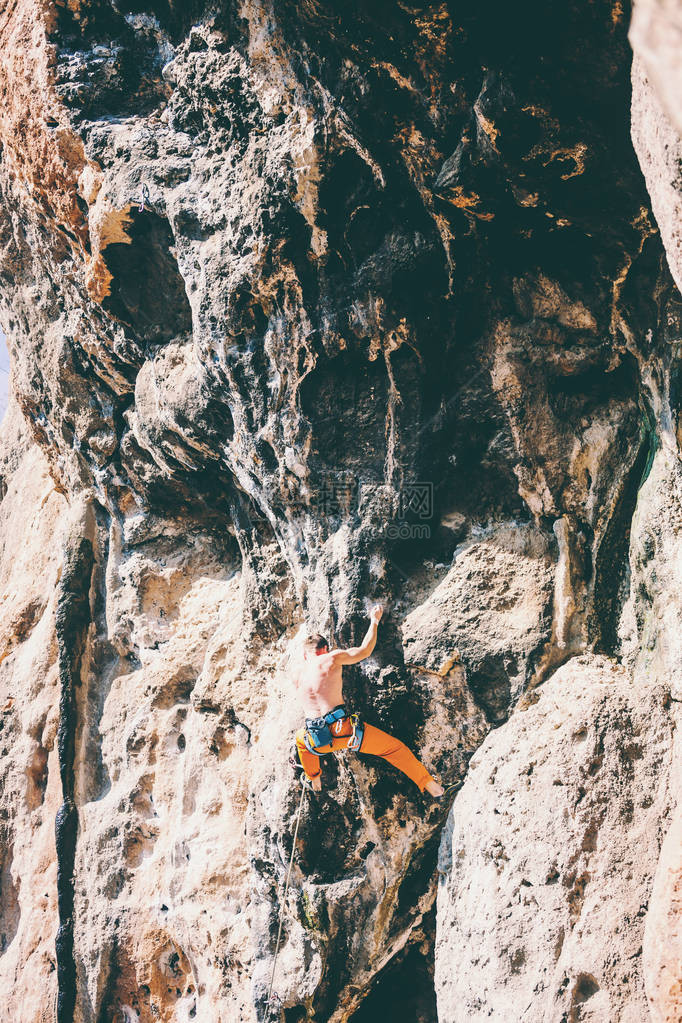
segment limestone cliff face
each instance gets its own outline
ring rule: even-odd
[[[679,884],[680,508],[679,354],[682,331],[676,128],[658,108],[671,100],[637,57],[631,94],[630,14],[619,2],[415,4],[78,0],[17,0],[0,11],[0,318],[11,346],[13,398],[0,449],[0,739],[0,980],[8,995],[0,1020],[93,1023],[112,1020],[262,1021],[300,789],[290,757],[299,714],[290,688],[304,626],[347,644],[361,638],[369,600],[388,604],[374,657],[346,672],[348,703],[409,743],[450,791],[434,805],[388,766],[350,755],[325,764],[325,792],[305,798],[270,1018],[326,1021],[609,1020],[680,1018]],[[631,30],[654,53],[643,3]]]

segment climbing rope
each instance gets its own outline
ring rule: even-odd
[[[445,788],[440,800],[444,800],[445,796],[450,792],[454,790],[458,790],[462,786],[463,782],[461,779]]]
[[[151,202],[149,189],[146,183],[143,183],[141,187],[141,197],[131,197],[129,201],[132,203],[138,204],[138,208],[139,212],[144,212],[146,207],[151,207]]]
[[[270,1007],[272,998],[276,967],[282,932],[284,912],[297,841],[297,838],[305,791],[308,786],[302,778],[302,784],[301,795],[297,813],[292,848],[285,884],[283,897],[280,906],[279,922],[277,938],[266,1007],[265,1020],[269,1019]]]

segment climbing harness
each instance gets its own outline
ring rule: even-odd
[[[341,720],[347,716],[346,711],[343,705],[339,705],[320,718],[306,719],[306,731],[304,735],[304,742],[308,751],[317,756],[325,755],[317,752],[316,747],[331,745],[333,738],[331,727],[334,723]]]
[[[349,717],[352,725],[352,733],[348,740],[347,748],[354,752],[359,751],[364,737],[364,725],[360,722],[359,713],[348,715],[343,705],[340,705],[320,718],[312,719],[306,719],[306,730],[303,737],[306,748],[316,756],[321,757],[326,754],[318,751],[319,747],[331,745],[334,737],[332,727],[337,722]]]
[[[297,838],[305,791],[310,786],[302,776],[301,781],[302,786],[295,827],[290,860],[286,877],[283,897],[280,904],[280,909],[278,931],[275,951],[266,1006],[265,1021],[269,1018],[277,960],[281,940],[284,912],[285,905],[297,842]]]
[[[319,752],[319,747],[331,745],[334,737],[332,725],[348,717],[352,725],[352,733],[348,740],[346,748],[354,752],[359,752],[364,736],[364,726],[361,722],[358,712],[348,715],[342,704],[329,712],[323,718],[313,719],[306,719],[306,731],[303,737],[304,743],[309,752],[319,757],[327,755],[323,752]]]

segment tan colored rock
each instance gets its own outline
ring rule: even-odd
[[[679,549],[679,536],[682,519],[682,468],[670,430],[662,433],[663,443],[654,455],[649,473],[640,490],[632,526],[630,549],[631,578],[630,589],[621,624],[623,651],[634,673],[635,683],[638,687],[658,682],[670,688],[675,708],[682,697],[682,678],[680,664],[682,653],[682,609],[677,598],[682,586],[682,560]],[[656,1023],[669,1023],[680,1018],[682,1008],[682,956],[680,948],[682,909],[679,890],[682,867],[682,845],[680,835],[681,790],[678,765],[672,775],[677,781],[669,831],[662,848],[646,918],[644,941],[643,970],[651,1018]]]
[[[680,50],[682,46],[682,4],[677,0],[635,0],[629,32],[630,41],[643,66],[643,71],[652,83],[665,114],[675,127],[678,134],[682,134],[682,65],[680,61]],[[642,74],[642,70],[638,70],[637,75]]]
[[[425,602],[410,612],[401,626],[406,659],[411,664],[445,676],[460,660],[465,667],[469,685],[493,720],[500,720],[531,678],[551,633],[552,602],[554,578],[554,553],[545,534],[531,525],[510,524],[501,526],[467,542],[457,549],[453,565]]]
[[[87,225],[78,201],[78,184],[80,176],[89,165],[92,176],[97,176],[97,166],[86,158],[82,140],[73,132],[54,88],[54,51],[49,39],[56,17],[55,6],[43,0],[23,0],[4,9],[0,23],[3,57],[0,67],[0,136],[3,148],[3,159],[10,161],[16,176],[23,184],[23,200],[27,208],[39,209],[46,206],[54,211],[64,243],[83,257],[88,234]]]
[[[682,142],[671,118],[669,106],[662,106],[660,94],[653,87],[650,80],[650,65],[645,63],[636,50],[632,67],[633,94],[632,105],[632,138],[647,185],[653,210],[664,244],[668,266],[678,288],[682,288],[682,234],[680,228],[682,221],[682,185],[679,174],[679,164],[682,151]]]
[[[680,667],[682,610],[678,599],[682,577],[679,537],[682,520],[682,470],[680,460],[681,424],[675,400],[652,366],[647,382],[660,426],[660,447],[656,452],[650,472],[639,493],[630,546],[632,579],[621,627],[625,651],[633,665],[638,683],[656,679],[669,683],[676,701],[682,697],[682,676]],[[676,0],[636,0],[629,37],[636,55],[633,61],[632,136],[664,244],[667,263],[679,289],[682,285],[682,181],[679,174],[682,155],[682,101],[680,97],[680,42],[682,38],[682,5]],[[646,920],[643,964],[651,1021],[662,1023],[682,1018],[682,903],[680,899],[680,878],[682,874],[682,792],[678,787],[678,800],[662,850]],[[677,333],[677,315],[674,301],[668,307],[668,329],[672,341]]]
[[[678,810],[662,846],[645,924],[643,952],[643,968],[651,1023],[674,1023],[682,1018],[682,816]]]
[[[5,446],[3,470],[5,494],[0,505],[0,812],[0,985],[5,993],[0,1001],[1,1023],[52,1020],[56,990],[55,937],[58,924],[54,819],[62,799],[56,738],[59,709],[55,615],[57,582],[61,568],[60,539],[70,516],[66,499],[56,491],[41,452],[21,438],[20,414],[12,402],[2,427],[5,441],[13,436],[14,446],[9,462]]]
[[[675,726],[668,687],[658,683],[634,685],[627,671],[606,658],[584,656],[567,661],[539,691],[539,702],[491,733],[472,759],[466,782],[455,800],[441,843],[436,968],[439,1020],[450,1023],[491,1019],[552,1023],[560,1019],[640,1023],[647,1018],[641,955],[645,919],[666,822],[675,802],[677,783],[671,764]]]
[[[230,563],[174,555],[166,534],[154,545],[110,567],[109,627],[121,646],[137,650],[138,667],[126,672],[122,661],[102,699],[94,722],[101,744],[101,764],[89,763],[85,735],[78,783],[81,837],[76,866],[77,942],[89,951],[83,958],[81,982],[95,1013],[119,1005],[141,1013],[140,1020],[189,1018],[209,1011],[217,1022],[235,1019],[249,1001],[249,866],[244,836],[251,758],[248,728],[236,727],[235,704],[242,721],[255,732],[263,699],[247,683],[238,694],[243,600],[240,575]],[[213,684],[217,656],[223,688],[218,693],[205,676],[198,684],[198,700],[191,695],[205,665]],[[82,1002],[77,1018],[89,1018]]]

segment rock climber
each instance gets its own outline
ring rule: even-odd
[[[370,625],[361,644],[346,650],[329,648],[327,640],[319,634],[310,635],[304,642],[304,657],[295,679],[295,685],[306,717],[305,727],[296,733],[296,745],[302,768],[316,791],[321,791],[321,756],[342,748],[382,757],[411,778],[420,789],[437,798],[443,794],[444,789],[401,741],[369,724],[360,722],[357,714],[349,714],[343,703],[342,669],[344,665],[354,664],[368,657],[374,649],[377,638],[377,628],[383,612],[382,605],[376,605],[370,613]]]

